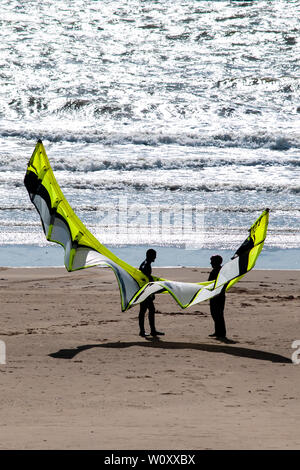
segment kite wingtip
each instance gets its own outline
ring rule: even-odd
[[[38,139],[37,143],[42,144],[42,140],[40,139]]]

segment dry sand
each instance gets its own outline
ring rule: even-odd
[[[63,268],[0,268],[1,321],[0,339],[6,343],[6,365],[0,365],[1,393],[0,449],[300,449],[299,417],[300,367],[291,361],[293,340],[299,340],[300,271],[253,271],[228,292],[225,313],[228,335],[233,343],[224,344],[208,337],[213,330],[208,301],[183,311],[168,294],[156,295],[157,328],[167,333],[163,339],[152,341],[138,337],[138,306],[122,314],[117,283],[111,270],[96,268],[69,274]],[[201,281],[207,279],[207,269],[182,268],[178,269],[154,269],[154,274],[177,280]]]

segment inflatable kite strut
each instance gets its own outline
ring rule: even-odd
[[[117,257],[94,237],[75,214],[63,194],[54,176],[42,142],[39,139],[28,165],[24,182],[29,194],[30,199],[39,213],[44,232],[47,240],[62,245],[65,253],[64,263],[67,270],[72,271],[95,266],[108,266],[113,269],[119,285],[122,311],[126,311],[133,306],[143,301],[150,295],[156,293],[169,292],[182,309],[218,295],[223,288],[227,290],[253,268],[262,249],[267,232],[269,209],[266,209],[249,229],[249,235],[244,242],[238,249],[231,260],[222,267],[216,280],[207,282],[192,283],[171,281],[153,276],[154,282],[149,282],[148,278],[138,269],[133,267]]]

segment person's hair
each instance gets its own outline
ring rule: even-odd
[[[149,258],[147,257],[151,257],[155,255],[156,257],[156,251],[153,249],[148,249],[146,253],[146,257]]]
[[[221,265],[223,261],[223,258],[219,255],[213,255],[210,259],[213,263]]]

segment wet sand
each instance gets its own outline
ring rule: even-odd
[[[299,423],[300,367],[292,362],[292,342],[300,339],[299,317],[300,297],[300,271],[251,271],[227,293],[225,314],[229,343],[225,344],[207,336],[214,330],[207,302],[182,310],[168,294],[156,295],[156,327],[166,333],[162,339],[152,341],[138,337],[138,306],[122,314],[117,282],[111,270],[95,268],[68,274],[64,268],[0,268],[1,323],[0,338],[6,344],[6,364],[0,365],[1,393],[0,449],[300,449]],[[208,270],[203,268],[153,269],[154,274],[175,280],[206,281]]]

